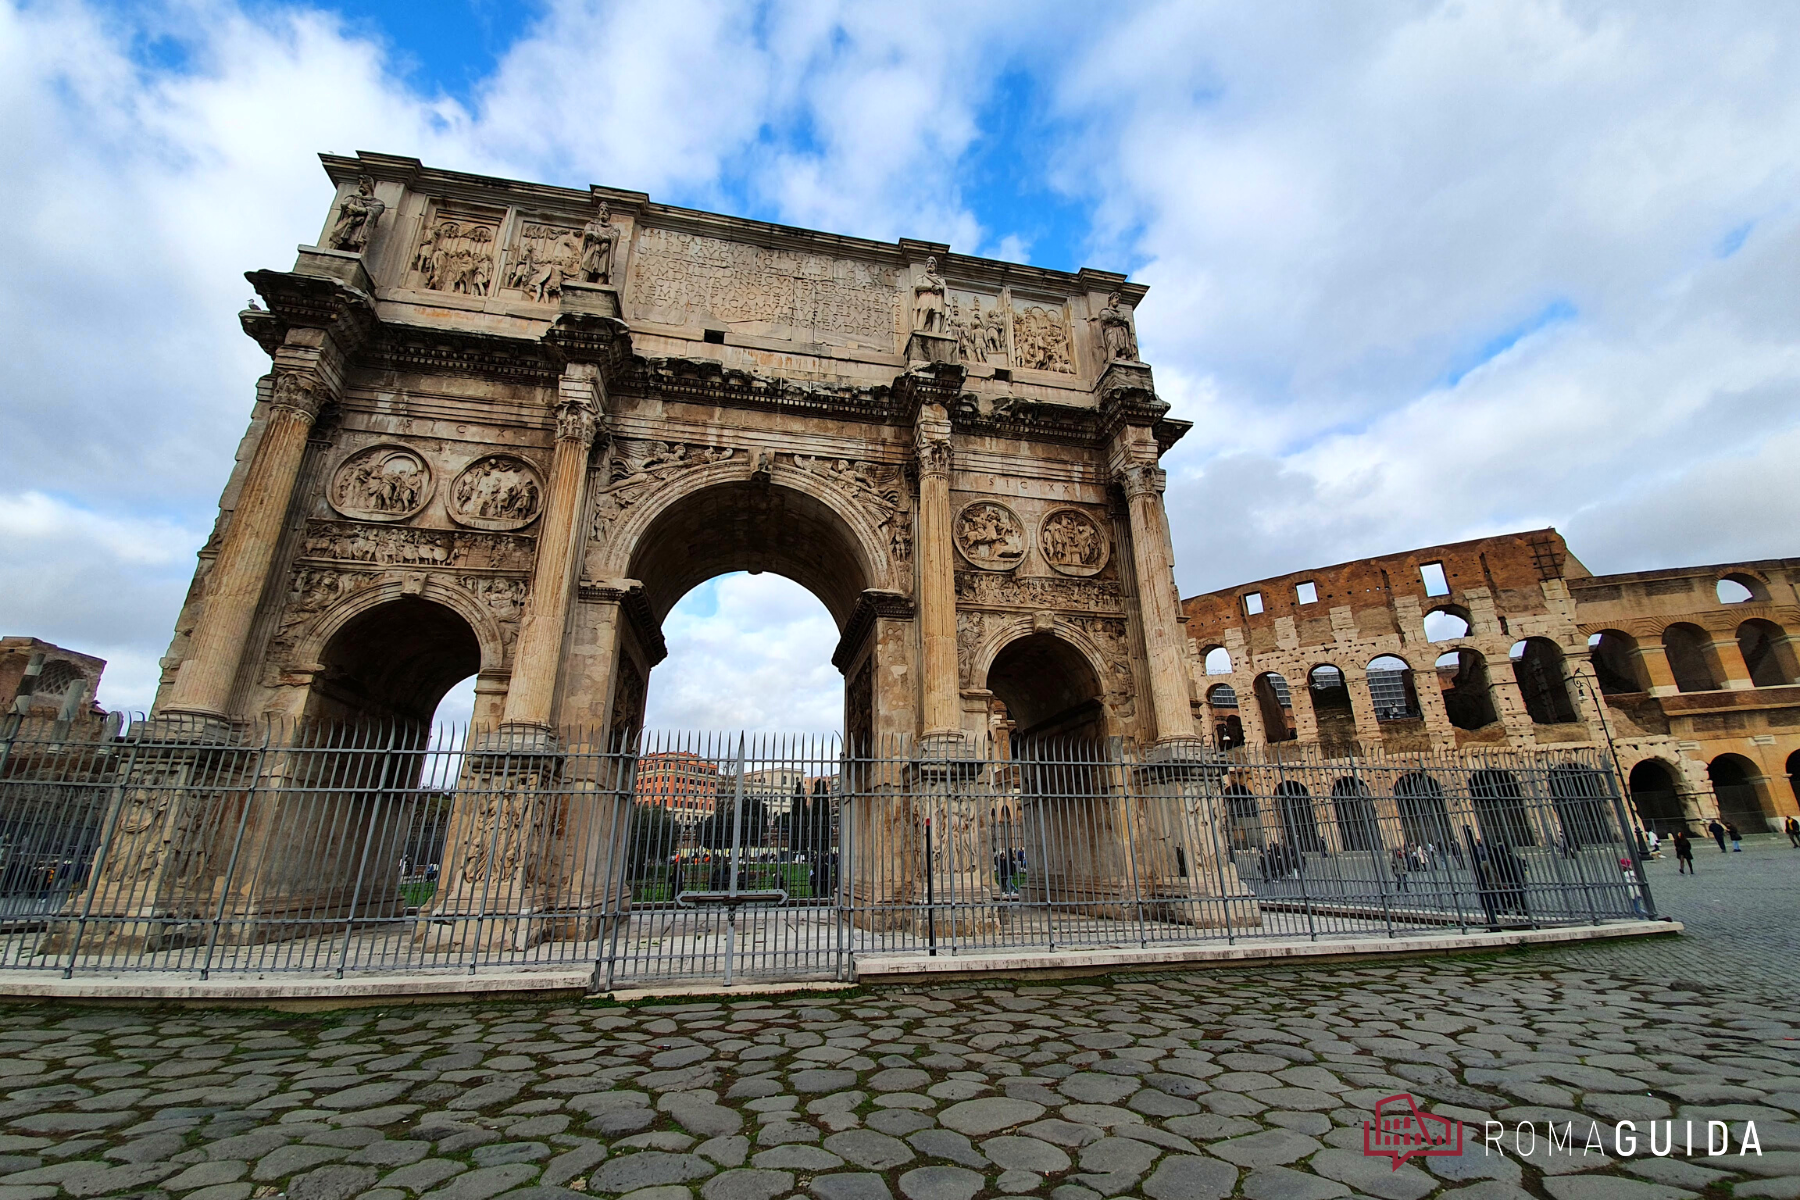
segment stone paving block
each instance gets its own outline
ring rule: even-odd
[[[1211,1143],[1207,1148],[1209,1153],[1241,1167],[1258,1167],[1284,1165],[1306,1157],[1324,1147],[1315,1138],[1286,1129],[1277,1129]]]
[[[380,1186],[387,1188],[399,1188],[414,1192],[423,1192],[468,1169],[467,1164],[440,1158],[430,1158],[400,1168],[379,1179]]]
[[[623,1193],[646,1187],[680,1183],[709,1176],[715,1172],[714,1166],[698,1156],[657,1151],[644,1151],[611,1158],[589,1176],[590,1190],[608,1193]]]
[[[963,1101],[951,1106],[939,1114],[938,1121],[946,1127],[970,1137],[977,1137],[1007,1129],[1034,1120],[1045,1112],[1044,1106],[1030,1101],[993,1097]]]
[[[585,1144],[575,1146],[553,1157],[545,1166],[539,1181],[548,1186],[559,1187],[584,1176],[608,1156],[608,1147],[599,1141],[590,1141]]]
[[[826,1138],[823,1144],[825,1149],[853,1164],[873,1170],[885,1170],[912,1161],[915,1155],[909,1146],[898,1139],[875,1130],[864,1129],[836,1133]]]
[[[900,1192],[908,1200],[971,1200],[984,1186],[983,1176],[972,1170],[956,1166],[928,1166],[911,1170],[901,1175],[898,1182]]]
[[[893,1194],[883,1176],[873,1173],[835,1173],[815,1177],[810,1186],[811,1193],[820,1200],[893,1200]]]
[[[995,1164],[1005,1169],[1050,1174],[1069,1170],[1072,1160],[1062,1149],[1048,1142],[1029,1136],[1001,1136],[984,1140],[980,1146],[981,1153]]]
[[[1310,1173],[1272,1165],[1252,1171],[1243,1181],[1242,1194],[1250,1200],[1332,1200],[1351,1194],[1347,1185]]]
[[[966,1166],[979,1169],[988,1166],[987,1158],[963,1135],[952,1131],[933,1127],[914,1132],[905,1140],[922,1155],[928,1158],[942,1158]]]
[[[347,1200],[369,1189],[376,1181],[378,1173],[374,1167],[343,1164],[338,1164],[315,1169],[292,1179],[287,1186],[288,1200]]]
[[[194,1164],[178,1174],[164,1181],[162,1185],[165,1190],[176,1192],[185,1191],[201,1187],[238,1182],[249,1169],[249,1165],[241,1161],[229,1160]]]
[[[434,1200],[484,1200],[515,1188],[537,1177],[540,1168],[527,1164],[509,1164],[498,1166],[477,1168],[464,1173],[426,1194]]]
[[[1323,1176],[1346,1184],[1354,1190],[1387,1200],[1417,1200],[1435,1190],[1438,1184],[1425,1173],[1407,1162],[1394,1170],[1389,1159],[1369,1157],[1358,1151],[1325,1149],[1308,1160],[1313,1171]]]
[[[247,1200],[253,1193],[253,1185],[246,1182],[215,1185],[189,1192],[184,1200]]]
[[[773,1200],[792,1191],[795,1177],[786,1170],[755,1169],[745,1168],[725,1171],[708,1180],[702,1189],[703,1200]]]
[[[1171,1156],[1163,1160],[1143,1183],[1141,1189],[1150,1200],[1215,1200],[1232,1194],[1237,1184],[1238,1173],[1236,1169],[1216,1159],[1197,1156]]]
[[[1555,1200],[1686,1200],[1695,1193],[1665,1185],[1607,1175],[1585,1175],[1549,1178],[1544,1181],[1544,1187]]]
[[[750,1160],[755,1167],[767,1169],[780,1169],[811,1172],[831,1170],[844,1166],[844,1159],[819,1147],[803,1144],[788,1144],[761,1151]]]

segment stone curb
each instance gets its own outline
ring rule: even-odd
[[[1360,940],[1290,941],[1251,941],[1230,945],[1117,948],[1024,954],[857,957],[858,982],[897,983],[989,974],[1061,976],[1100,973],[1120,968],[1153,969],[1163,966],[1220,967],[1275,963],[1286,960],[1337,961],[1428,954],[1462,953],[1677,934],[1684,932],[1681,922],[1644,920],[1591,926],[1461,933]]]
[[[1338,941],[1254,941],[1231,945],[1112,948],[1038,953],[859,956],[856,961],[857,983],[826,981],[745,982],[728,987],[717,981],[696,981],[612,991],[610,998],[623,1002],[656,998],[720,995],[747,996],[849,989],[862,982],[886,985],[944,981],[972,976],[1067,977],[1125,969],[1148,970],[1172,967],[1231,967],[1291,961],[1343,961],[1415,955],[1477,952],[1683,933],[1683,924],[1671,921],[1633,921],[1606,925]],[[472,975],[401,975],[377,978],[158,979],[141,975],[50,977],[38,972],[0,971],[0,999],[229,1005],[297,1009],[515,998],[578,998],[590,994],[592,970]]]

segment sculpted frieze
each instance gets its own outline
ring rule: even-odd
[[[666,229],[641,229],[630,264],[630,294],[638,318],[683,326],[698,324],[708,318],[724,324],[756,323],[811,333],[826,338],[891,347],[895,332],[898,276],[894,269],[860,261],[757,246]]]
[[[605,541],[612,525],[625,511],[684,472],[733,459],[741,453],[737,448],[657,440],[621,438],[614,441],[609,462],[602,475],[603,482],[596,496],[592,532],[595,541]]]
[[[1081,509],[1065,507],[1056,509],[1045,515],[1039,526],[1039,549],[1045,561],[1053,570],[1066,575],[1085,577],[1096,575],[1106,566],[1110,551],[1109,542],[1099,523],[1089,514]]]
[[[309,558],[394,566],[481,568],[524,571],[531,567],[535,540],[528,536],[435,530],[314,520],[309,522],[302,554]]]
[[[483,297],[487,296],[492,282],[494,251],[498,233],[498,219],[449,218],[440,216],[425,229],[411,263],[419,284],[424,289]]]
[[[448,512],[457,522],[477,529],[507,531],[521,528],[535,520],[541,510],[542,488],[537,472],[528,462],[511,455],[497,454],[483,457],[470,464],[454,480],[450,489]]]
[[[424,509],[432,494],[433,478],[429,465],[420,453],[406,446],[389,444],[370,447],[352,454],[337,469],[326,494],[331,506],[344,516],[369,521],[402,521]]]
[[[1063,312],[1033,304],[1014,314],[1014,350],[1018,367],[1073,374],[1074,366],[1067,320]]]
[[[957,571],[955,577],[958,603],[1037,610],[1118,612],[1123,606],[1117,585],[1113,581],[1093,579],[1007,576],[991,572]]]
[[[911,517],[901,469],[895,465],[809,455],[785,455],[777,458],[786,458],[798,470],[817,477],[839,489],[869,512],[886,536],[890,555],[897,563],[910,560],[912,549]]]
[[[992,306],[984,311],[982,307],[983,296],[966,293],[951,293],[948,303],[947,332],[956,339],[960,358],[966,364],[984,364],[1004,366],[1008,363],[1006,327],[1006,317],[998,298],[988,298]]]
[[[503,643],[509,651],[517,637],[529,586],[525,579],[497,576],[464,576],[457,579],[459,585],[482,601],[493,613],[500,626]]]
[[[968,562],[987,571],[1010,571],[1022,561],[1025,551],[1024,527],[1015,513],[1004,505],[991,501],[977,501],[964,506],[954,521],[954,541],[959,551]]]
[[[503,275],[502,288],[517,292],[535,303],[552,304],[558,301],[564,280],[577,277],[581,269],[581,233],[571,228],[545,223],[523,223],[511,249]]]

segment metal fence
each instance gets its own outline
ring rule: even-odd
[[[1612,775],[1591,752],[1325,758],[1284,747],[1168,761],[1125,742],[922,746],[900,741],[848,751],[834,739],[650,734],[610,746],[579,731],[534,740],[461,729],[254,727],[221,741],[215,732],[141,720],[84,743],[19,731],[0,739],[0,968],[82,973],[143,971],[248,975],[590,970],[596,988],[679,978],[850,978],[858,956],[983,954],[1270,939],[1381,939],[1458,929],[1586,924],[1654,915]]]

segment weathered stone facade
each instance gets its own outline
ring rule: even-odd
[[[1145,289],[1107,272],[1064,273],[964,256],[927,242],[877,243],[678,209],[617,189],[578,191],[437,171],[406,158],[324,158],[339,191],[319,246],[302,247],[294,271],[249,274],[266,305],[240,317],[273,360],[167,658],[156,712],[219,725],[263,716],[426,720],[449,685],[477,673],[477,723],[533,738],[570,725],[618,733],[639,723],[664,616],[687,589],[725,570],[778,571],[815,591],[840,625],[848,737],[984,737],[999,700],[1020,732],[1081,732],[1177,746],[1194,742],[1158,458],[1187,427],[1166,417],[1129,325]]]
[[[1797,810],[1795,782],[1800,770],[1800,674],[1787,630],[1800,627],[1800,560],[1788,559],[1594,576],[1571,555],[1559,534],[1549,529],[1426,548],[1267,579],[1184,600],[1197,715],[1218,743],[1297,741],[1329,753],[1379,749],[1408,751],[1610,745],[1646,825],[1723,816],[1746,832],[1763,832]]]
[[[97,691],[106,661],[27,636],[0,637],[0,721],[8,718],[6,736],[21,735],[28,739],[60,734],[76,740],[92,739],[100,733],[106,716],[97,705]]]

